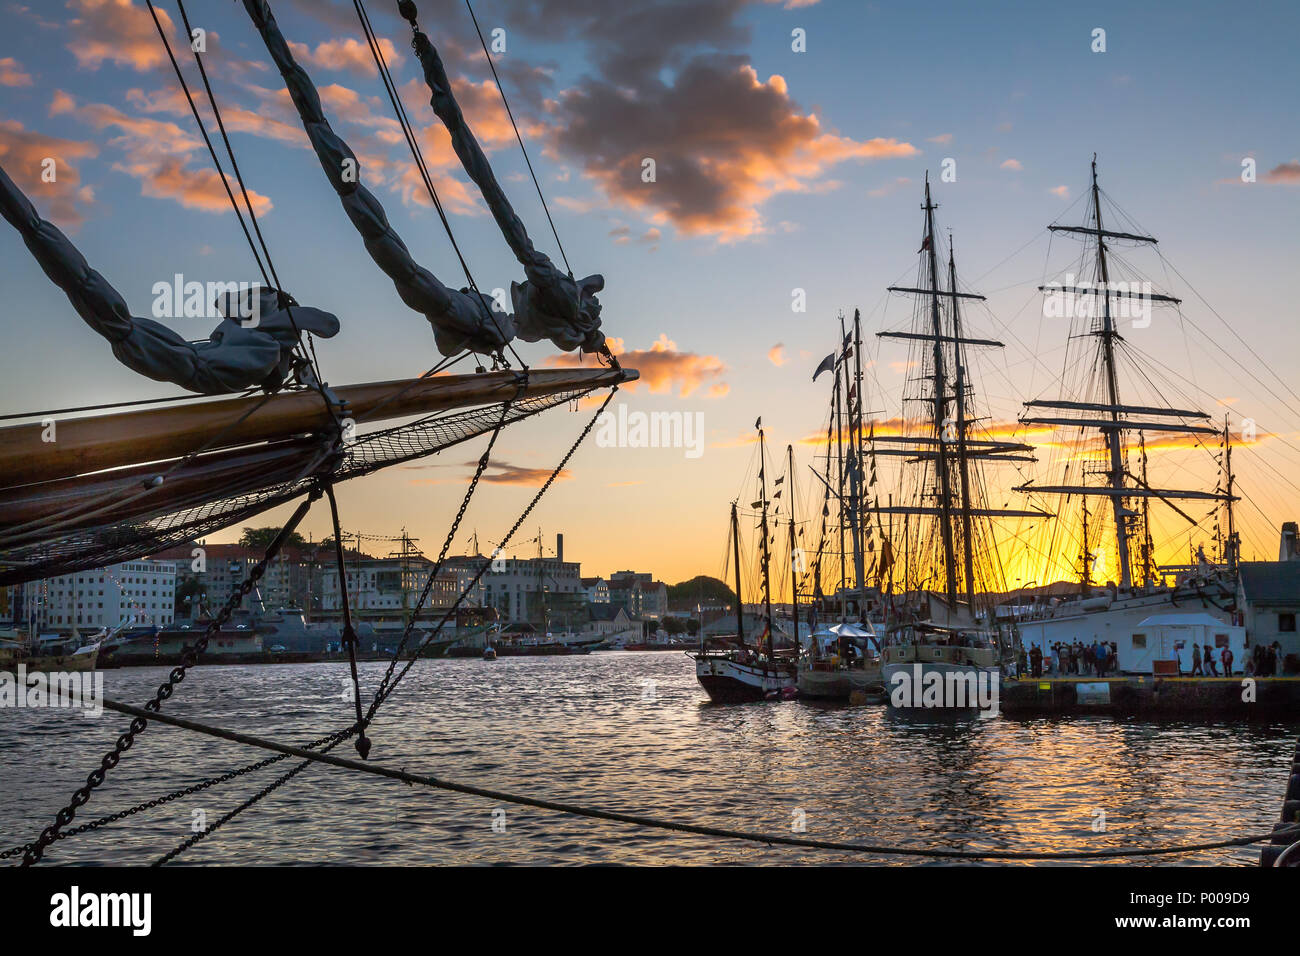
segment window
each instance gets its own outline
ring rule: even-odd
[[[1291,633],[1296,631],[1296,615],[1293,613],[1278,613],[1278,631]]]
[[[1229,644],[1229,636],[1226,634],[1215,633],[1215,647],[1218,648],[1227,647]]]
[[[1132,634],[1132,647],[1135,649],[1145,649],[1147,645],[1146,636],[1145,634]]]

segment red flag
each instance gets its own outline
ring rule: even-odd
[[[931,236],[927,235],[923,241],[922,247],[918,250],[918,253],[928,251],[931,247]]]

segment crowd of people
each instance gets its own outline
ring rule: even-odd
[[[1042,677],[1046,674],[1060,675],[1065,674],[1088,675],[1103,677],[1117,669],[1118,648],[1114,642],[1108,643],[1099,640],[1089,645],[1077,640],[1073,642],[1056,642],[1051,647],[1047,656],[1039,645],[1034,645],[1027,653],[1022,646],[1018,654],[1018,676]]]
[[[1046,655],[1042,647],[1034,645],[1027,652],[1022,646],[1017,653],[1016,676],[1037,678],[1046,675],[1085,675],[1103,677],[1117,672],[1118,647],[1114,642],[1095,641],[1090,645],[1077,641],[1054,643]],[[1218,648],[1193,643],[1191,676],[1233,676],[1235,656],[1229,645]],[[1240,673],[1247,676],[1276,676],[1281,673],[1281,647],[1275,640],[1271,645],[1255,644],[1250,656],[1245,661]],[[1184,663],[1179,655],[1179,673]]]

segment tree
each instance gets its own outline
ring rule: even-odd
[[[726,583],[716,578],[701,575],[689,580],[668,587],[668,599],[674,605],[681,607],[689,607],[692,611],[697,604],[720,604],[730,607],[735,605],[735,594]]]
[[[662,622],[664,627],[668,634],[674,636],[684,633],[687,629],[687,625],[682,619],[675,617],[665,617]]]
[[[697,636],[700,628],[700,621],[692,618],[687,621],[686,625],[687,633],[692,637]]]
[[[239,542],[240,546],[256,550],[265,551],[271,544],[279,533],[280,529],[275,527],[263,527],[259,528],[244,527]],[[300,547],[306,544],[305,539],[296,531],[290,533],[285,542],[287,546]]]

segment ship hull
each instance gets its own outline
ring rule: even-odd
[[[697,681],[715,703],[739,703],[786,697],[796,692],[796,676],[793,669],[765,667],[716,656],[696,656]]]

